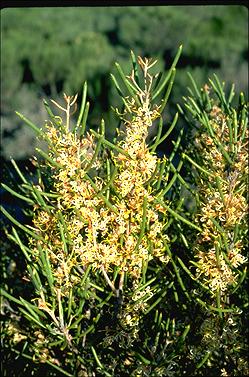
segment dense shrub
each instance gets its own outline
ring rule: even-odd
[[[246,291],[247,189],[248,163],[247,149],[248,137],[247,121],[248,109],[243,93],[237,98],[233,85],[227,96],[216,74],[199,90],[191,75],[192,88],[170,123],[165,123],[163,115],[174,81],[177,63],[182,47],[180,47],[170,69],[159,76],[156,68],[156,61],[131,54],[132,70],[129,76],[125,75],[120,65],[116,63],[118,77],[111,76],[124,108],[113,108],[118,126],[113,143],[105,138],[105,127],[109,125],[102,119],[97,130],[86,130],[89,105],[87,98],[87,83],[83,88],[82,99],[76,122],[70,115],[76,111],[77,96],[64,96],[64,103],[52,100],[53,108],[45,103],[49,118],[42,129],[18,112],[19,116],[48,147],[37,150],[40,159],[33,158],[34,171],[29,178],[12,162],[21,182],[18,187],[2,185],[5,190],[26,203],[25,211],[32,222],[19,221],[3,206],[2,211],[8,221],[6,232],[13,246],[6,240],[2,255],[4,269],[1,300],[3,345],[3,376],[45,375],[90,376],[243,376],[248,374],[247,351],[247,318],[248,296]],[[170,134],[176,125],[179,115],[188,126],[188,132],[181,128],[169,156],[157,154],[159,146]],[[157,130],[156,136],[148,133],[154,123]],[[12,366],[14,355],[20,364],[19,369]],[[9,257],[12,249],[17,248],[17,256]],[[184,149],[181,140],[182,136],[188,140]]]

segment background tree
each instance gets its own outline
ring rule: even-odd
[[[181,102],[182,95],[186,94],[187,78],[186,71],[193,73],[199,85],[203,84],[208,76],[214,71],[229,85],[233,80],[238,91],[247,91],[247,83],[248,21],[247,9],[242,6],[147,6],[135,7],[111,7],[27,8],[3,9],[2,14],[2,54],[1,69],[2,75],[1,92],[2,155],[7,159],[11,156],[17,159],[25,159],[33,154],[35,143],[32,134],[24,129],[15,115],[14,110],[21,110],[37,124],[42,124],[44,114],[40,99],[51,95],[56,100],[65,92],[81,93],[83,81],[87,80],[89,84],[88,98],[90,102],[90,115],[89,126],[94,127],[99,123],[99,114],[102,113],[108,123],[107,135],[112,138],[115,123],[109,110],[110,104],[118,106],[115,89],[110,89],[110,78],[108,72],[114,67],[114,60],[119,60],[128,75],[130,69],[129,54],[131,48],[137,55],[157,57],[162,68],[168,69],[179,44],[184,43],[184,52],[179,62],[174,93],[171,100],[172,105]],[[171,105],[172,113],[176,110]],[[93,108],[93,98],[96,104]]]

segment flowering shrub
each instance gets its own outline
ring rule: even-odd
[[[180,47],[169,71],[165,76],[151,73],[156,61],[131,55],[133,67],[131,75],[127,77],[117,62],[119,81],[112,75],[112,79],[123,103],[123,109],[113,109],[121,124],[114,141],[105,138],[105,123],[103,119],[98,130],[86,129],[89,106],[87,100],[87,83],[83,86],[82,101],[77,122],[70,116],[77,110],[77,96],[64,95],[65,107],[52,100],[53,105],[65,114],[65,119],[55,114],[45,102],[49,117],[44,132],[22,115],[18,114],[47,144],[47,150],[37,150],[43,160],[33,160],[38,176],[29,181],[12,161],[22,182],[19,192],[5,185],[5,189],[26,202],[32,210],[32,225],[22,225],[3,207],[2,212],[14,225],[7,235],[22,251],[26,261],[23,279],[31,285],[29,291],[22,295],[5,278],[2,291],[3,330],[6,349],[13,346],[15,354],[33,361],[32,373],[39,374],[44,363],[51,367],[46,370],[46,375],[89,376],[179,376],[186,374],[205,376],[207,367],[211,376],[238,376],[248,371],[245,353],[246,342],[243,332],[247,302],[244,285],[246,274],[246,216],[247,138],[247,106],[241,93],[237,110],[232,107],[233,87],[227,100],[222,86],[217,77],[200,91],[191,77],[194,92],[186,99],[186,109],[178,108],[187,123],[197,130],[184,136],[189,139],[185,151],[181,144],[182,130],[169,156],[159,157],[156,152],[158,147],[169,135],[177,123],[178,112],[163,135],[163,113],[173,85],[176,64],[182,51]],[[189,195],[194,205],[190,210],[185,203]],[[158,127],[155,138],[150,136],[152,126]],[[180,174],[183,163],[187,172]],[[176,167],[175,156],[180,160]]]

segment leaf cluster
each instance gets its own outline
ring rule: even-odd
[[[116,63],[117,74],[111,76],[114,86],[123,104],[123,109],[113,108],[121,121],[113,143],[105,137],[105,122],[101,120],[99,128],[88,133],[86,127],[89,109],[87,98],[87,83],[83,85],[77,121],[71,123],[71,116],[77,97],[64,95],[65,105],[52,101],[64,114],[64,118],[57,116],[46,101],[44,105],[51,121],[47,123],[49,134],[18,112],[23,122],[48,144],[48,150],[37,149],[41,158],[38,162],[35,179],[29,181],[13,159],[12,163],[21,181],[18,189],[4,185],[4,189],[24,202],[34,211],[32,225],[20,223],[4,206],[2,212],[12,225],[7,236],[21,252],[25,261],[24,278],[31,288],[24,295],[18,286],[11,285],[9,279],[10,272],[6,269],[2,290],[1,288],[4,336],[7,355],[11,346],[19,358],[27,358],[29,366],[31,362],[48,365],[47,375],[88,376],[179,376],[185,374],[197,376],[230,374],[236,376],[247,373],[246,349],[248,345],[244,336],[248,298],[245,288],[246,270],[244,257],[247,233],[245,220],[246,172],[247,115],[248,109],[244,96],[240,94],[237,109],[230,105],[235,94],[233,86],[227,96],[217,76],[210,80],[209,85],[199,90],[191,75],[190,97],[184,98],[185,108],[178,106],[179,114],[193,131],[185,136],[183,129],[179,132],[168,158],[156,156],[157,149],[173,130],[179,116],[177,112],[169,125],[162,117],[174,83],[177,62],[183,49],[180,45],[168,71],[157,75],[148,73],[155,63],[148,59],[137,58],[131,51],[131,76],[126,76],[121,65]],[[89,247],[99,247],[109,239],[112,229],[94,236],[93,227],[94,214],[101,208],[105,210],[106,218],[111,214],[114,224],[124,203],[129,210],[133,205],[133,213],[126,218],[126,232],[116,240],[120,252],[124,252],[121,262],[105,263],[106,255],[87,262],[83,249],[88,237],[92,237]],[[148,217],[158,213],[158,225],[163,224],[156,238],[164,237],[160,254],[153,254],[153,239],[148,236],[153,226]],[[149,140],[144,133],[139,134],[140,151],[135,149],[136,138],[128,145],[128,139],[155,121],[158,133]],[[148,251],[137,276],[126,266],[125,261],[133,262],[133,257],[146,247]],[[218,199],[219,211],[225,207],[227,211],[217,218],[213,213],[202,221],[203,211],[213,198]],[[144,160],[148,152],[156,161],[155,168],[144,181],[146,166],[137,164],[143,151]],[[62,195],[75,187],[74,176],[82,189],[79,194],[80,208]],[[129,191],[122,192],[124,180],[120,182],[118,174],[132,171],[137,179]],[[228,216],[233,198],[239,199],[239,220],[234,222]],[[224,280],[223,267],[231,278],[224,290],[211,284],[219,275]],[[219,157],[220,165],[214,164],[208,157],[209,149],[195,141],[196,137],[209,142],[215,157]],[[74,253],[75,233],[79,221],[83,223],[78,234],[84,239],[78,252]],[[216,276],[199,273],[203,265],[215,269]],[[136,242],[128,257],[125,252],[129,247],[131,229],[135,229],[131,235]],[[76,156],[82,157],[76,170],[70,171],[71,161],[77,161]],[[184,150],[180,141],[183,136],[188,137],[189,147]],[[89,212],[85,218],[78,215],[78,211],[87,208]],[[139,220],[139,232],[133,225],[135,215]],[[194,204],[188,207],[187,198],[191,198]],[[207,264],[200,264],[204,254]],[[230,206],[226,202],[227,189]],[[130,169],[135,166],[135,173]]]

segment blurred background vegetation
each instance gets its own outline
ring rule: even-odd
[[[169,118],[176,110],[176,103],[181,103],[181,97],[187,94],[186,86],[190,84],[186,72],[193,74],[199,86],[205,84],[213,71],[228,85],[234,81],[237,91],[247,91],[248,79],[248,9],[242,6],[217,6],[177,6],[87,7],[43,8],[7,8],[2,10],[2,49],[1,72],[2,77],[1,90],[1,123],[2,155],[6,161],[11,157],[17,160],[27,160],[34,152],[36,142],[33,134],[14,113],[16,109],[41,127],[47,117],[42,101],[44,97],[61,101],[63,91],[70,95],[81,93],[83,81],[87,80],[89,86],[88,99],[90,103],[89,127],[96,127],[103,115],[107,123],[108,137],[112,137],[116,121],[110,110],[110,106],[118,106],[115,90],[112,86],[109,73],[114,70],[114,62],[118,61],[128,74],[130,70],[130,52],[131,48],[137,55],[158,58],[158,68],[168,69],[179,45],[183,43],[183,53],[179,61],[175,85],[168,108]]]

